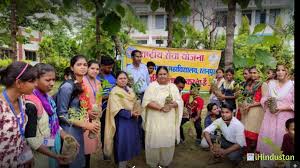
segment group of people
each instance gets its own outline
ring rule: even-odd
[[[275,70],[271,69],[267,70],[267,81],[260,80],[260,74],[256,67],[245,68],[243,74],[245,81],[238,84],[233,79],[234,71],[231,69],[226,70],[224,76],[224,70],[218,68],[216,78],[213,82],[218,89],[211,91],[210,103],[208,105],[208,113],[214,120],[211,125],[205,124],[204,135],[205,140],[202,139],[201,146],[205,148],[209,147],[214,155],[212,162],[219,162],[220,156],[227,155],[230,159],[239,162],[246,153],[260,153],[268,155],[274,153],[279,154],[267,141],[269,140],[281,149],[285,155],[294,155],[294,84],[289,73],[288,67],[283,64],[278,64]],[[215,150],[212,143],[216,136],[215,129],[220,129],[222,133],[221,140],[221,149]],[[274,167],[274,162],[270,161],[260,161],[261,167]],[[219,113],[213,112],[213,106],[221,111],[221,118],[216,119]],[[226,112],[231,112],[230,118]],[[212,122],[209,118],[204,120]]]
[[[217,69],[214,83],[218,88],[211,90],[210,101],[207,105],[207,115],[204,120],[204,128],[202,132],[201,119],[201,114],[205,103],[200,94],[201,83],[193,83],[188,93],[182,92],[185,87],[186,81],[183,77],[179,76],[171,83],[168,68],[164,66],[157,67],[154,62],[149,62],[145,65],[141,63],[142,57],[141,51],[135,50],[131,52],[132,64],[127,65],[126,70],[113,73],[114,60],[109,57],[102,58],[100,63],[94,60],[89,61],[82,55],[75,55],[70,61],[70,66],[65,71],[64,80],[54,95],[48,95],[54,86],[56,77],[55,70],[51,65],[39,63],[34,66],[23,62],[14,62],[0,72],[0,81],[5,87],[0,96],[0,167],[86,167],[90,167],[90,157],[98,148],[102,148],[103,159],[113,159],[118,167],[126,167],[127,162],[145,150],[146,162],[150,167],[168,167],[172,161],[176,144],[183,143],[185,139],[183,126],[187,121],[192,121],[196,131],[196,143],[211,151],[214,155],[213,162],[226,156],[237,163],[241,161],[245,150],[249,152],[272,153],[271,148],[261,140],[267,136],[277,145],[282,146],[283,153],[292,154],[294,129],[293,121],[294,113],[294,83],[289,79],[288,68],[283,65],[278,65],[276,71],[271,72],[267,81],[262,83],[259,79],[259,74],[256,67],[245,69],[244,74],[245,80],[237,90],[237,84],[234,80],[234,72],[231,68],[227,70]],[[70,155],[64,153],[64,144],[67,137],[75,140],[75,156],[72,160]],[[275,112],[270,112],[270,97],[275,97],[277,107]],[[240,94],[244,96],[243,103],[236,103]],[[220,141],[221,147],[217,148],[213,143]],[[221,130],[221,139],[216,134],[216,130]],[[285,127],[290,132],[285,135]],[[133,79],[133,85],[129,81]]]

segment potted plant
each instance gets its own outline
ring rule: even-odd
[[[276,145],[269,137],[265,137],[263,138],[262,139],[263,143],[264,143],[270,147],[272,151],[272,153],[274,153],[276,155],[280,155],[284,152],[282,151],[281,150],[280,146]],[[286,162],[282,160],[276,160],[274,164],[274,167],[277,168],[284,168],[286,163]]]
[[[79,151],[78,144],[75,138],[72,136],[67,135],[67,136],[64,137],[63,142],[62,151],[62,155],[70,156],[69,157],[67,162],[71,163],[71,162],[75,160],[76,156]],[[86,117],[86,110],[83,108],[82,108],[78,111],[74,108],[70,108],[68,111],[69,118],[68,121],[71,127],[72,127],[72,122],[75,120],[84,121]]]
[[[102,98],[105,93],[103,89],[104,88],[110,88],[111,86],[111,85],[107,80],[103,80],[102,83],[102,87],[100,87],[96,94],[96,100],[95,104],[92,105],[92,112],[94,112],[98,113],[96,118],[91,120],[91,122],[100,124],[100,118],[102,115],[103,111],[101,107],[100,106],[101,101],[102,103]],[[91,139],[93,139],[97,137],[97,134],[93,132],[89,131],[88,137]]]

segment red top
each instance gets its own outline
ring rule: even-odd
[[[262,94],[261,85],[256,91],[254,94],[253,100],[256,102],[260,102],[260,101],[262,97]]]
[[[201,111],[203,108],[204,104],[204,100],[199,96],[198,95],[190,105],[189,100],[190,93],[187,93],[182,95],[182,98],[184,102],[184,106],[186,107],[190,114],[189,114],[191,118],[192,118],[196,117],[197,113],[197,111]]]
[[[152,82],[156,80],[156,74],[154,73],[152,74],[150,74],[150,82]]]

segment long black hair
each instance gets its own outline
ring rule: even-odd
[[[38,79],[43,75],[49,72],[54,72],[55,74],[55,70],[54,67],[49,64],[41,63],[39,63],[34,66],[36,68],[37,72],[37,77]]]
[[[23,82],[28,82],[36,80],[37,76],[37,73],[36,68],[35,68],[31,65],[27,63],[19,61],[16,61],[7,66],[6,68],[0,69],[0,83],[8,88],[12,86],[16,81],[17,79]]]
[[[72,94],[73,97],[77,97],[78,96],[82,93],[83,93],[83,89],[81,83],[76,82],[75,83],[76,79],[74,72],[72,70],[71,77],[74,82],[74,86]],[[76,55],[72,57],[70,61],[70,66],[73,67],[76,63],[77,61],[81,59],[85,59],[86,61],[86,58],[82,55]]]

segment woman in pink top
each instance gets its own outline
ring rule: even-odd
[[[268,84],[268,91],[265,96],[261,98],[261,103],[265,111],[264,117],[260,131],[258,139],[257,149],[260,153],[269,154],[273,153],[272,149],[268,145],[263,142],[262,138],[270,138],[274,144],[280,147],[282,143],[283,137],[286,132],[285,129],[285,122],[290,118],[294,118],[294,85],[292,81],[288,79],[288,70],[285,65],[279,64],[276,70],[277,80],[271,80]],[[277,106],[276,113],[271,113],[268,104],[267,106],[270,97],[275,97],[277,102]],[[265,165],[266,167],[271,166],[272,168],[272,162],[271,165]]]
[[[100,112],[102,111],[101,106],[102,108],[102,102],[101,98],[97,98],[97,94],[100,94],[98,90],[102,87],[100,81],[96,80],[96,76],[99,74],[99,70],[100,68],[98,62],[94,60],[92,60],[88,62],[88,70],[87,75],[82,79],[86,87],[87,85],[88,94],[90,101],[93,106],[97,106]],[[89,131],[85,131],[84,136],[85,153],[86,157],[86,168],[90,167],[90,154],[95,153],[97,149],[99,144],[99,139],[97,134],[95,138],[91,139],[88,135],[89,135]],[[97,119],[98,121],[100,117],[98,112],[89,111],[89,119],[90,123],[93,119]]]

